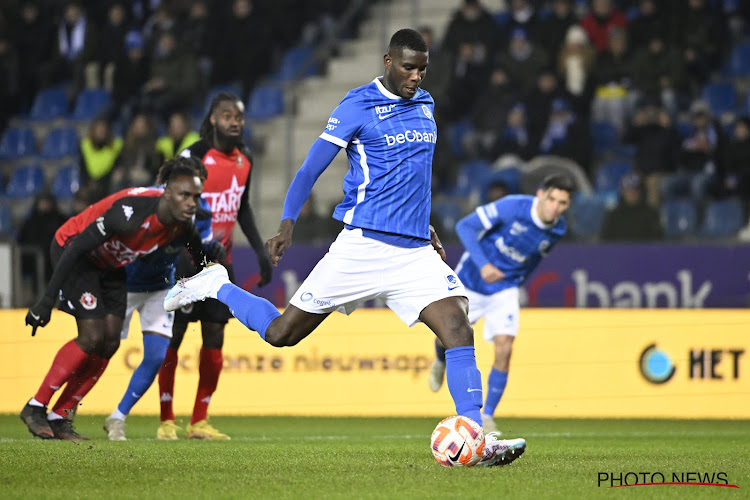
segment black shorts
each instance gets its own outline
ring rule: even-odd
[[[207,299],[189,305],[175,311],[175,323],[187,323],[201,321],[226,324],[233,316],[226,305],[215,299]],[[196,271],[189,253],[183,249],[180,255],[177,266],[176,276],[181,277],[190,276]],[[224,264],[228,272],[229,278],[233,283],[235,280],[235,276],[232,264]]]
[[[70,314],[78,319],[101,319],[108,315],[114,315],[121,318],[125,318],[127,302],[127,292],[126,273],[124,268],[110,269],[102,269],[93,264],[87,257],[82,257],[74,264],[61,288],[59,309]],[[51,248],[51,258],[53,266],[57,265],[63,249],[53,240]]]

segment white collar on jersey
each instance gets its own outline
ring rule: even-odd
[[[543,222],[538,215],[537,208],[539,200],[537,197],[534,197],[531,208],[531,217],[535,225],[542,229],[549,229],[553,227],[557,222],[557,218],[552,222],[548,224]]]
[[[401,100],[402,98],[399,96],[392,93],[385,88],[381,81],[382,76],[378,76],[380,77],[376,77],[373,81],[376,85],[378,89],[382,94],[388,98],[393,99],[397,99]]]

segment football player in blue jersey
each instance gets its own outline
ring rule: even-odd
[[[293,346],[306,337],[335,310],[349,314],[365,301],[380,298],[409,326],[422,320],[446,346],[446,368],[448,385],[458,413],[480,422],[482,401],[481,376],[476,366],[472,328],[468,320],[468,302],[464,286],[445,262],[445,251],[429,223],[431,196],[431,169],[438,129],[433,118],[434,102],[429,93],[419,88],[428,67],[428,52],[424,39],[416,30],[404,29],[394,33],[384,58],[384,75],[348,93],[329,117],[325,129],[313,145],[288,190],[278,234],[266,242],[272,261],[276,265],[291,244],[294,224],[313,185],[341,149],[345,149],[351,166],[344,180],[344,198],[332,215],[346,225],[328,251],[294,295],[283,315],[269,302],[230,284],[223,266],[210,266],[206,272],[180,282],[170,291],[163,306],[170,311],[196,301],[215,298],[228,305],[233,315],[272,346]],[[482,465],[498,465],[512,462],[524,452],[527,443],[522,439],[500,440],[494,435],[487,435]]]
[[[125,420],[130,411],[152,384],[163,362],[172,334],[174,314],[163,309],[163,301],[169,289],[174,285],[176,264],[184,243],[179,239],[126,266],[127,280],[127,309],[120,338],[127,339],[129,326],[134,311],[138,310],[143,337],[143,360],[134,371],[128,386],[122,399],[112,414],[105,420],[104,429],[111,441],[125,441]],[[226,252],[221,242],[213,241],[210,204],[204,199],[200,199],[200,206],[195,216],[195,226],[200,234],[206,256],[215,261],[223,261],[226,257]],[[202,181],[207,178],[207,170],[200,160],[191,160],[195,165],[197,175]]]
[[[486,402],[482,410],[482,426],[486,432],[498,431],[493,416],[506,386],[513,342],[519,327],[519,287],[537,266],[541,260],[565,234],[566,224],[562,216],[569,206],[574,186],[572,180],[563,175],[550,175],[544,179],[535,196],[525,195],[510,195],[480,207],[457,223],[456,231],[466,250],[459,263],[456,270],[469,298],[469,319],[472,324],[484,317],[484,339],[494,344],[495,358],[488,381]],[[429,380],[430,388],[437,393],[442,385],[446,369],[446,348],[436,339],[436,358],[432,366]]]

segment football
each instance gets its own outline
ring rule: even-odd
[[[481,426],[473,420],[464,416],[452,416],[440,421],[431,435],[431,449],[436,462],[445,467],[470,467],[476,464],[482,457],[485,445],[484,434]]]

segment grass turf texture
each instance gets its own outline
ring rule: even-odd
[[[157,418],[131,416],[127,423],[128,442],[109,442],[101,428],[105,416],[78,415],[77,430],[93,439],[79,444],[60,441],[44,441],[31,437],[17,415],[0,415],[0,482],[3,498],[444,498],[590,498],[604,495],[608,498],[748,498],[750,487],[750,421],[607,420],[568,420],[508,419],[498,421],[508,437],[526,437],[528,444],[527,454],[508,467],[449,469],[437,465],[429,450],[429,434],[440,419],[385,418],[214,417],[210,422],[233,438],[228,442],[187,441],[167,442],[155,441]],[[726,473],[729,484],[738,484],[741,489],[707,486],[652,486],[608,489],[597,486],[598,472],[623,473],[631,472],[662,472],[670,482],[672,472]]]

